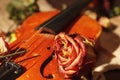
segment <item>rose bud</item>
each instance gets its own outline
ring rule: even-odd
[[[58,64],[58,68],[60,73],[65,78],[69,78],[78,77],[87,73],[88,73],[89,70],[90,72],[93,67],[94,62],[95,64],[96,58],[95,60],[96,56],[94,52],[93,47],[93,46],[90,41],[84,38],[78,34],[76,34],[68,35],[62,32],[55,36],[54,45],[55,56],[57,60]]]

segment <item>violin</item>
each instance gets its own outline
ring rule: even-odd
[[[20,28],[16,30],[17,36],[17,40],[14,42],[10,44],[10,50],[9,54],[11,54],[9,57],[9,55],[3,59],[3,61],[0,67],[0,73],[3,75],[0,75],[0,79],[3,80],[50,80],[61,80],[63,79],[59,74],[57,67],[57,63],[54,57],[53,49],[52,48],[55,35],[62,31],[64,31],[69,34],[74,33],[78,33],[86,37],[92,41],[95,42],[101,32],[101,26],[94,20],[85,15],[81,15],[81,10],[91,2],[91,0],[82,0],[80,1],[79,1],[74,4],[66,9],[62,11],[44,12],[34,14],[26,19]]]

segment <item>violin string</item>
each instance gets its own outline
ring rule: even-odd
[[[41,55],[38,55],[34,56],[28,57],[22,60],[17,62],[18,63],[21,65],[23,65],[25,62],[26,61],[30,59],[36,58],[40,56]],[[26,66],[25,64],[24,66]],[[34,64],[35,64],[35,63],[34,62]]]
[[[0,57],[0,59],[5,58],[5,59],[8,63],[12,58],[14,55],[21,54],[25,52],[26,51],[19,51],[20,49],[19,47],[15,52],[11,53],[9,51],[9,54],[2,54]]]
[[[29,47],[27,47],[27,49],[30,48],[34,44],[35,41],[37,41],[38,42],[37,40],[41,40],[41,42],[39,42],[40,45],[42,43],[42,41],[45,41],[45,39],[41,40],[41,38],[40,39],[38,38],[36,40],[33,41],[33,43],[31,45],[29,45]],[[22,62],[27,60],[27,58],[23,59]],[[36,48],[33,48],[36,49],[38,46],[36,46]],[[18,61],[18,58],[15,61]],[[39,55],[36,55],[34,57],[35,57]],[[23,64],[23,63],[20,63],[20,64]],[[30,57],[27,57],[30,58]],[[33,37],[34,38],[34,37]],[[32,39],[32,38],[31,39]],[[46,39],[47,40],[47,39]],[[19,48],[20,49],[20,48]],[[33,51],[34,51],[34,50]],[[17,51],[18,52],[18,51]],[[22,54],[21,55],[22,55]],[[20,55],[19,55],[20,56]],[[33,57],[33,56],[32,57]]]
[[[32,44],[25,48],[29,51],[29,47],[30,48],[33,43],[34,45],[34,41]],[[22,56],[22,54],[20,54],[17,58],[17,59],[14,60],[17,61],[18,61],[18,57]]]
[[[36,33],[33,35],[28,39],[22,42],[25,42],[20,44],[22,45],[23,44],[27,44],[25,43],[33,38],[33,36],[37,35],[36,34]],[[21,47],[20,47],[15,51],[17,52],[23,48]],[[32,42],[31,45],[30,45],[25,49],[27,49],[35,42]],[[20,56],[16,56],[19,57],[23,55],[23,54],[18,55]],[[16,60],[17,62],[18,57]],[[29,50],[28,49],[28,51],[29,51]]]
[[[40,30],[37,31],[31,36],[29,38],[22,41],[17,45],[22,45],[24,42],[24,45],[27,41],[28,40],[32,39],[37,33],[40,33]],[[17,55],[17,53],[19,53],[22,48],[21,47],[17,48],[17,50],[13,53]],[[16,60],[11,58],[14,56],[10,55],[12,56],[8,57],[7,58],[8,61],[12,59],[13,61]],[[17,56],[18,57],[19,57],[24,54],[22,53]],[[26,49],[26,51],[27,51],[27,50]]]
[[[35,59],[36,61],[33,62],[36,62],[32,64],[28,69],[29,69],[34,65],[38,62],[37,61],[39,61],[40,58],[39,57],[42,55],[39,54],[32,56],[30,56],[18,62],[22,65],[26,60],[29,60],[34,58],[38,58],[36,59]],[[42,46],[41,45],[41,43],[44,41],[45,42],[49,39],[45,38],[38,44],[39,45],[37,46],[36,47],[36,48],[35,47],[33,51],[36,49],[37,50],[37,53],[42,53],[43,51],[46,47],[42,47],[42,48],[38,50],[38,47],[38,46]],[[30,64],[24,64],[24,66],[28,65]],[[50,42],[49,42],[48,45],[52,43]],[[41,39],[41,38],[40,37],[40,39]],[[31,50],[31,52],[32,52],[32,51]]]
[[[6,58],[19,54],[26,52],[24,51],[18,51],[20,52],[15,53],[17,52],[5,55],[1,55],[0,58],[1,60],[1,58],[5,58],[8,57]]]
[[[24,62],[31,59],[36,58],[40,56],[40,54],[36,54],[34,55],[30,55],[21,60],[16,62],[19,63],[21,65],[23,65]],[[30,54],[36,49],[39,50],[37,49],[40,44],[41,45],[42,41],[41,44],[40,42],[38,46],[35,47],[33,51],[30,52]],[[38,50],[37,53],[40,53]],[[41,51],[41,50],[40,49],[40,51]],[[24,65],[25,67],[25,64]]]

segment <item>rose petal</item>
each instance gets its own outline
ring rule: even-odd
[[[76,53],[79,53],[78,44],[76,43],[75,42],[71,37],[69,37],[66,35],[65,37],[67,38],[69,42],[71,42],[74,47],[76,51]]]
[[[8,47],[7,49],[8,46],[4,39],[2,38],[4,37],[0,37],[0,54],[4,53],[8,51]]]
[[[79,38],[76,38],[74,39],[78,42],[82,49],[81,48],[80,52],[77,57],[72,63],[71,65],[65,68],[65,70],[67,70],[71,69],[78,64],[81,65],[82,65],[83,58],[85,55],[85,46],[84,45]]]
[[[76,71],[74,70],[66,70],[68,71],[64,70],[63,66],[59,66],[60,73],[61,72],[64,74],[70,75],[76,73]]]
[[[58,54],[57,55],[58,59],[60,62],[64,62],[68,60],[68,59],[65,58]]]
[[[69,58],[66,62],[61,63],[63,64],[62,65],[66,67],[70,65],[74,60],[77,56],[78,55],[74,54],[70,57]],[[74,51],[74,49],[72,53],[76,53]]]

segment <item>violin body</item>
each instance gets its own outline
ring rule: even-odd
[[[14,42],[10,44],[10,50],[13,52],[23,50],[27,50],[27,52],[26,52],[21,55],[16,55],[12,60],[23,66],[26,70],[21,76],[16,79],[17,80],[49,80],[47,79],[54,80],[60,80],[64,79],[59,75],[58,67],[57,69],[57,63],[54,57],[53,52],[52,45],[53,47],[54,36],[55,36],[54,34],[44,33],[43,34],[41,30],[35,30],[36,27],[41,24],[45,21],[49,19],[58,13],[60,12],[58,11],[55,11],[51,12],[42,12],[34,14],[25,20],[23,24],[20,28],[16,30],[17,38],[18,39]],[[85,15],[84,15],[81,17],[71,26],[70,27],[68,31],[69,34],[76,33],[78,33],[84,36],[93,41],[96,41],[99,36],[101,32],[101,26],[94,20]]]

